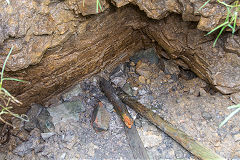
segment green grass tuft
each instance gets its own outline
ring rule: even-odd
[[[240,10],[239,0],[237,0],[231,4],[226,4],[225,2],[218,0],[217,1],[218,3],[223,5],[226,7],[227,11],[227,15],[224,22],[216,27],[205,35],[208,35],[214,32],[219,29],[221,29],[220,30],[213,44],[213,47],[215,47],[217,41],[224,30],[228,27],[232,30],[232,34],[234,34],[236,31],[236,25],[238,17],[238,13]],[[232,109],[237,108],[223,120],[219,126],[220,128],[229,121],[229,119],[233,117],[234,115],[240,111],[240,104],[236,104],[238,105],[234,105],[227,108],[230,109]],[[200,10],[206,6],[210,1],[211,0],[207,0],[199,9]]]
[[[9,125],[12,126],[11,124],[6,121],[1,117],[4,115],[10,115],[20,119],[24,121],[28,121],[28,117],[27,116],[23,114],[24,115],[19,115],[10,111],[13,107],[12,108],[11,104],[16,104],[18,105],[23,104],[19,101],[13,96],[4,88],[3,89],[3,84],[4,80],[8,80],[21,82],[25,82],[25,81],[14,78],[4,78],[4,72],[7,61],[10,56],[11,52],[12,54],[13,47],[12,47],[9,52],[5,60],[1,71],[0,84],[0,103],[0,120],[4,123]]]
[[[231,5],[227,4],[226,3],[219,0],[217,0],[217,2],[225,6],[227,10],[227,15],[224,22],[206,34],[207,35],[208,35],[221,28],[221,29],[218,34],[213,44],[213,47],[215,47],[217,41],[224,30],[228,27],[232,30],[232,34],[234,34],[236,30],[236,24],[238,17],[238,13],[240,10],[239,0],[237,0],[232,4]],[[200,10],[206,6],[210,1],[211,0],[209,0],[203,4],[199,9]]]
[[[99,13],[99,7],[102,12],[103,10],[101,6],[100,0],[96,0],[96,13]],[[85,5],[85,0],[83,0],[83,8]]]
[[[240,111],[240,104],[236,104],[238,105],[229,106],[228,109],[232,109],[237,108],[235,110],[224,119],[224,122],[223,120],[219,126],[220,129],[224,124],[226,124],[227,123],[229,119],[233,117],[234,115]]]

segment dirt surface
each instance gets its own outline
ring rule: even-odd
[[[163,58],[159,59],[155,53],[154,48],[140,53],[130,59],[130,61],[120,65],[111,73],[107,70],[100,74],[110,79],[115,86],[120,86],[129,94],[136,97],[138,101],[146,106],[180,129],[217,153],[227,159],[240,159],[240,139],[239,122],[240,118],[237,114],[225,125],[221,128],[217,128],[221,122],[231,111],[226,107],[233,104],[229,97],[221,94],[213,89],[204,81],[200,79],[192,72],[177,65],[177,61],[168,60]],[[31,128],[29,124],[24,124],[19,121],[14,122],[16,129],[10,132],[10,142],[1,145],[1,159],[13,160],[22,159],[85,159],[133,159],[132,154],[127,141],[122,122],[114,111],[112,106],[104,95],[100,90],[98,84],[98,77],[94,76],[81,82],[80,83],[64,93],[47,108],[47,112],[39,106],[35,107],[35,112],[30,112],[27,114],[32,114],[37,113],[37,109],[42,110],[38,114],[37,125]],[[148,152],[150,159],[197,159],[168,136],[132,110],[129,110],[134,119],[139,134]],[[102,132],[95,132],[91,125],[90,121],[92,112],[99,100],[101,101],[111,117],[108,131]]]

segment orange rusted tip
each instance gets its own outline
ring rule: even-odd
[[[133,120],[130,118],[125,114],[122,115],[123,119],[123,120],[125,124],[128,128],[131,128],[133,124]]]
[[[99,107],[103,107],[103,106],[102,102],[97,103],[99,104]]]

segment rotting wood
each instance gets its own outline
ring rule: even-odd
[[[171,137],[177,142],[182,145],[185,149],[192,153],[195,156],[203,160],[224,160],[226,159],[222,157],[217,154],[213,151],[207,148],[192,138],[182,131],[174,127],[168,122],[164,120],[157,114],[140,103],[132,97],[128,95],[124,92],[121,89],[118,93],[118,95],[122,101],[135,111],[140,114],[145,118],[147,119],[161,130]]]
[[[110,102],[113,104],[114,108],[114,109],[121,118],[122,120],[128,128],[131,128],[133,124],[133,120],[128,116],[127,115],[127,110],[125,106],[121,100],[118,97],[115,90],[107,80],[101,77],[100,76],[99,81],[100,87],[101,89],[104,93]]]
[[[100,87],[108,99],[113,105],[115,110],[121,118],[124,123],[125,123],[124,128],[127,138],[128,142],[133,154],[134,159],[149,160],[149,158],[146,149],[145,149],[142,141],[137,131],[136,127],[133,123],[133,121],[126,107],[118,97],[115,90],[108,81],[101,77],[100,78]]]

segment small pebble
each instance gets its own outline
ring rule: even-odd
[[[135,66],[135,64],[136,63],[132,62],[131,61],[130,66]]]
[[[147,79],[147,84],[150,84],[151,82],[151,80],[149,79]]]
[[[175,157],[178,159],[180,159],[184,158],[184,153],[180,150],[178,150],[173,153],[175,153]]]
[[[205,112],[202,112],[202,117],[206,120],[211,120],[212,118],[211,114],[207,112],[203,111]]]
[[[200,88],[199,91],[200,96],[207,96],[207,92],[202,88]]]
[[[236,134],[233,136],[235,142],[240,141],[240,133]]]
[[[145,84],[146,80],[144,76],[139,76],[139,82]]]

